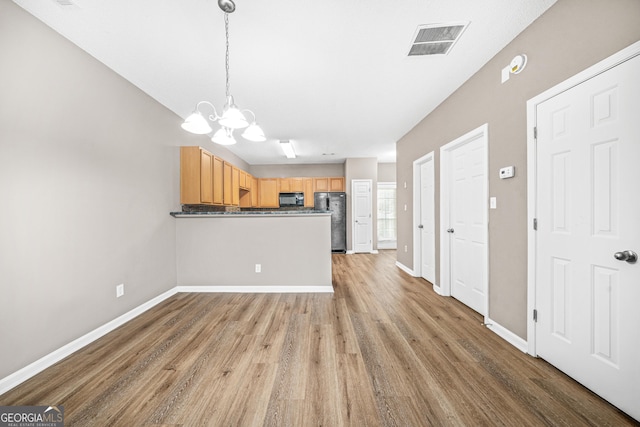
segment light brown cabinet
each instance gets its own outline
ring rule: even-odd
[[[258,207],[279,207],[279,185],[278,178],[260,178],[258,181],[258,189],[259,187],[258,196]]]
[[[329,190],[327,191],[334,192],[344,192],[345,190],[345,178],[343,177],[331,177],[327,179],[329,179],[329,184],[328,182]]]
[[[180,179],[181,193],[181,204],[213,204],[213,189],[214,185],[213,164],[214,156],[199,147],[181,147],[180,157],[181,171]]]
[[[235,206],[239,206],[240,186],[240,170],[234,166],[232,166],[231,194],[231,205]]]
[[[199,147],[192,147],[181,147],[180,156],[181,204],[188,205],[222,205],[229,206],[279,208],[279,192],[303,192],[305,197],[305,207],[314,207],[314,192],[340,192],[345,191],[345,177],[321,177],[257,178]]]
[[[291,187],[291,179],[289,178],[278,178],[278,192],[292,192]]]
[[[345,192],[345,177],[319,177],[317,178],[313,178],[314,182],[314,192]]]
[[[304,207],[314,207],[314,199],[313,182],[313,178],[302,178],[303,183],[304,201]]]
[[[224,180],[223,175],[224,162],[221,158],[214,156],[213,159],[213,205],[222,205],[224,200],[223,195],[224,190],[223,181]]]
[[[251,176],[251,189],[250,193],[251,201],[251,207],[258,207],[259,205],[259,193],[258,178]]]

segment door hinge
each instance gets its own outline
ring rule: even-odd
[[[537,309],[534,309],[533,312],[533,318],[534,322],[537,322]]]
[[[533,129],[534,139],[537,139],[537,127],[534,127]]]
[[[537,230],[538,225],[537,218],[534,218],[533,221],[533,229],[536,230]]]

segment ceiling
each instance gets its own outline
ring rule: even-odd
[[[236,11],[230,15],[230,91],[239,107],[252,110],[268,138],[266,142],[249,142],[236,135],[238,143],[228,148],[251,165],[301,163],[342,163],[346,158],[377,157],[379,162],[394,162],[396,142],[557,0],[410,0],[399,2],[375,0],[356,0],[339,2],[335,0],[236,0]],[[225,102],[225,61],[224,14],[213,0],[13,0],[19,5],[181,117],[186,118],[200,100],[209,100],[220,110]],[[419,24],[462,22],[470,24],[448,55],[407,56]],[[286,159],[277,143],[283,139],[291,140],[298,155],[297,159]],[[214,144],[203,138],[203,145]]]

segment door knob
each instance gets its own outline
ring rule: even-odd
[[[422,224],[418,225],[419,230],[420,229],[423,229],[424,228]]]
[[[620,261],[625,261],[629,263],[636,263],[638,259],[638,255],[634,252],[629,250],[627,250],[620,252],[616,252],[614,255],[615,258]]]
[[[446,230],[448,233],[454,233],[454,229],[452,228],[450,228]]]

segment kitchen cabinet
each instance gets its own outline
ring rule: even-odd
[[[302,178],[303,183],[304,201],[304,207],[314,207],[314,200],[313,179],[311,178]]]
[[[224,201],[223,196],[224,189],[223,182],[224,180],[223,175],[224,161],[220,158],[214,155],[213,160],[213,205],[222,205]]]
[[[235,206],[239,206],[240,186],[240,170],[234,166],[232,166],[231,194],[231,205]]]
[[[344,192],[345,190],[345,178],[343,177],[330,177],[329,179],[328,177],[329,182],[328,184],[330,193],[331,192]]]
[[[313,178],[313,182],[314,192],[325,192],[329,191],[329,178],[327,177],[324,177],[320,178]]]
[[[259,193],[258,178],[251,176],[251,189],[250,193],[251,201],[251,207],[257,207],[259,206],[259,202],[258,197]]]
[[[303,178],[289,178],[290,184],[291,192],[304,192],[304,187]]]
[[[258,207],[272,207],[276,208],[279,207],[279,178],[260,178],[258,181],[259,194]]]
[[[278,192],[292,192],[291,187],[291,179],[289,178],[278,178]]]
[[[239,170],[239,188],[245,190],[250,190],[251,188],[251,175],[243,170]]]
[[[224,162],[223,165],[223,205],[231,205],[233,200],[232,197],[232,171],[233,167],[230,163]]]
[[[200,147],[181,147],[180,152],[181,176],[180,174],[181,200],[181,204],[213,204],[213,155]]]

